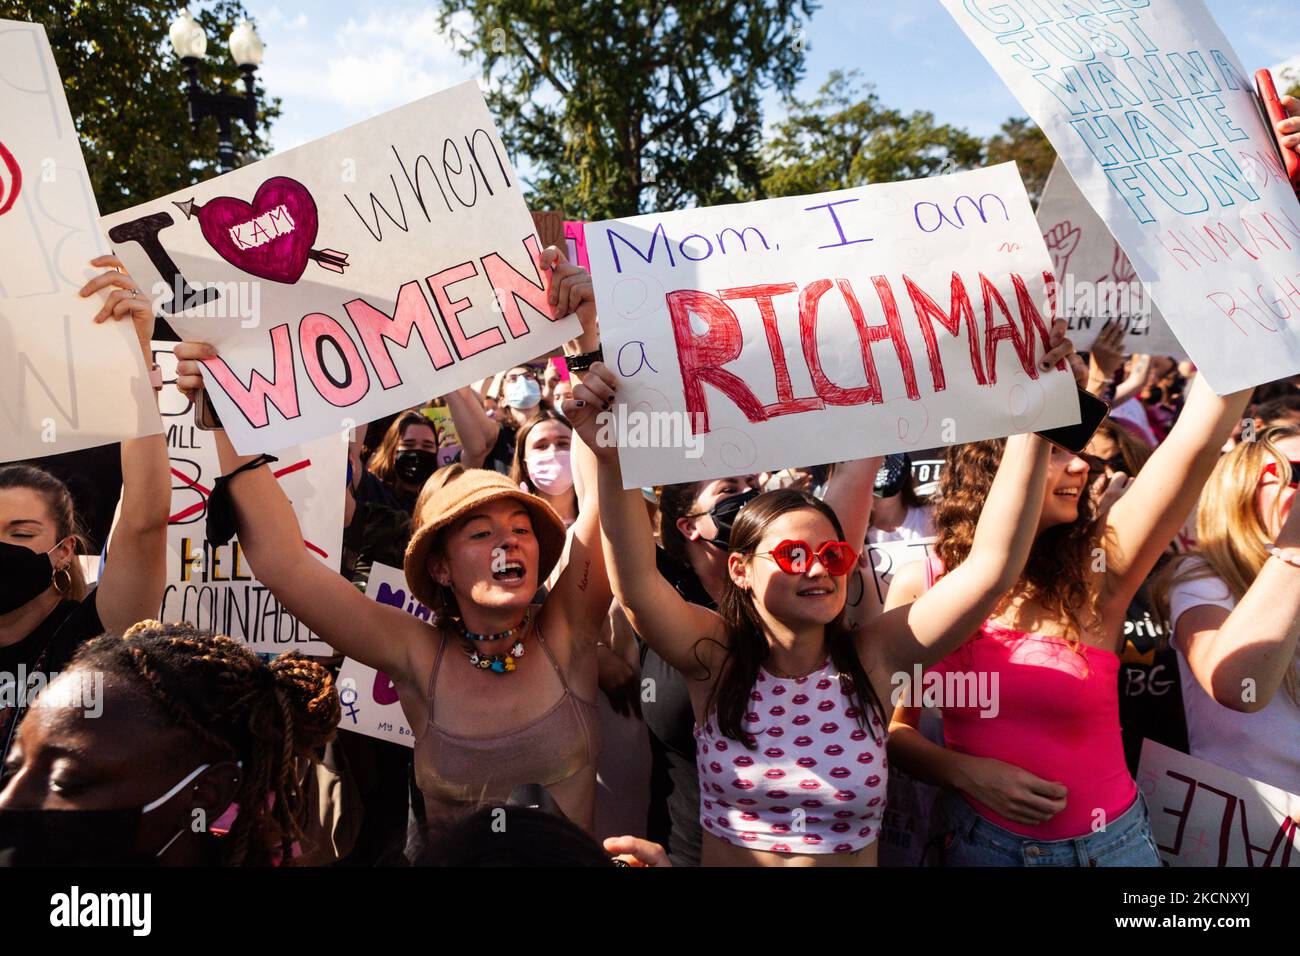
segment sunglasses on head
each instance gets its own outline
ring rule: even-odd
[[[1300,485],[1300,462],[1293,460],[1289,462],[1290,468],[1289,485],[1293,487]],[[1263,474],[1278,477],[1278,467],[1276,462],[1271,462],[1263,469]]]
[[[815,551],[803,540],[784,540],[769,552],[760,552],[756,556],[769,556],[785,574],[804,575],[812,565],[814,559],[822,564],[831,576],[846,576],[858,562],[858,555],[846,541],[826,541]]]

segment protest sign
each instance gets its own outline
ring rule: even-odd
[[[1058,159],[1052,168],[1036,214],[1060,285],[1059,312],[1068,320],[1071,340],[1080,351],[1089,351],[1102,327],[1111,319],[1121,322],[1125,330],[1124,347],[1126,354],[1169,355],[1183,360],[1187,355],[1138,279],[1129,259]]]
[[[99,231],[97,207],[59,74],[42,25],[0,19],[0,251],[0,461],[34,458],[97,446],[160,432],[161,424],[138,340],[129,320],[94,325],[93,319],[108,292],[84,299],[77,294],[86,281],[105,270],[89,266],[90,260],[109,251]]]
[[[338,684],[341,705],[340,728],[410,747],[414,747],[414,735],[409,726],[389,676],[348,657],[340,669]],[[402,609],[413,616],[428,621],[432,612],[409,594],[403,571],[376,562],[371,569],[365,594],[372,600]]]
[[[587,250],[584,229],[586,223],[574,221],[568,221],[563,224],[568,250],[568,257],[570,261],[590,270],[590,265]]]
[[[235,446],[242,454],[270,451],[381,418],[546,352],[581,332],[575,315],[553,320],[536,259],[541,251],[519,185],[476,84],[470,81],[311,143],[101,220],[106,233],[136,279],[155,294],[156,306],[182,338],[213,343],[221,355],[204,363],[206,386]]]
[[[542,248],[554,245],[564,251],[566,242],[565,219],[563,213],[556,211],[536,211],[531,213],[532,220]]]
[[[935,539],[932,535],[904,540],[899,540],[867,544],[864,550],[864,562],[871,567],[870,586],[874,587],[877,600],[883,603],[888,591],[889,584],[898,569],[910,563],[927,561],[932,552]]]
[[[1170,866],[1300,867],[1300,796],[1239,775],[1202,760],[1196,759],[1148,739],[1144,741],[1137,780],[1148,805],[1153,835],[1163,861]]]
[[[193,426],[191,404],[175,389],[167,387],[163,393],[163,414],[173,486],[169,525],[166,583],[160,617],[163,621],[183,621],[245,642],[254,652],[274,654],[294,650],[311,655],[331,656],[334,651],[295,617],[254,576],[236,538],[216,549],[206,543],[207,502],[215,478],[222,474],[213,434]],[[343,530],[343,497],[348,447],[345,432],[274,452],[279,460],[270,466],[294,507],[307,549],[332,571],[339,569]],[[165,381],[175,381],[175,364],[171,343],[154,342],[155,360],[163,370]]]
[[[1050,139],[1073,178],[1128,255],[1137,274],[1191,358],[1220,395],[1291,375],[1300,369],[1300,262],[1300,207],[1279,160],[1275,138],[1264,121],[1249,77],[1201,0],[1125,0],[1100,4],[1018,4],[944,0],[944,5]]]
[[[1014,163],[982,170],[913,181],[588,224],[585,231],[601,323],[604,360],[621,378],[620,403],[607,421],[619,446],[625,486],[638,487],[839,461],[1078,423],[1079,407],[1071,375],[1038,369],[1052,319],[1050,260]]]

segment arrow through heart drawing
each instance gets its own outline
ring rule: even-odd
[[[297,283],[310,259],[323,268],[341,274],[348,264],[348,255],[331,249],[317,250],[312,248],[318,229],[317,207],[309,191],[299,182],[287,177],[274,177],[263,182],[250,202],[227,196],[219,197],[201,205],[192,200],[173,203],[189,218],[197,218],[204,238],[221,257],[241,270],[264,279],[289,284]]]

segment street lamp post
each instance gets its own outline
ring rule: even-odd
[[[190,119],[196,134],[203,119],[210,116],[215,117],[218,123],[218,166],[223,174],[237,167],[232,137],[232,120],[243,120],[251,134],[257,126],[257,102],[254,86],[254,73],[262,61],[263,45],[251,23],[246,18],[230,33],[229,46],[232,57],[241,70],[245,91],[243,95],[223,92],[213,93],[205,91],[199,86],[198,69],[200,61],[205,58],[207,39],[201,25],[185,9],[171,24],[169,34],[174,50],[182,63],[188,80],[187,93]]]

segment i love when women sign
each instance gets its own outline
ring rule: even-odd
[[[216,345],[220,357],[205,362],[205,385],[236,448],[242,453],[270,451],[354,426],[430,399],[550,350],[579,334],[577,317],[552,317],[537,259],[541,250],[529,212],[477,84],[471,81],[282,154],[101,220],[102,228],[138,283],[154,297],[155,308],[184,338]]]

